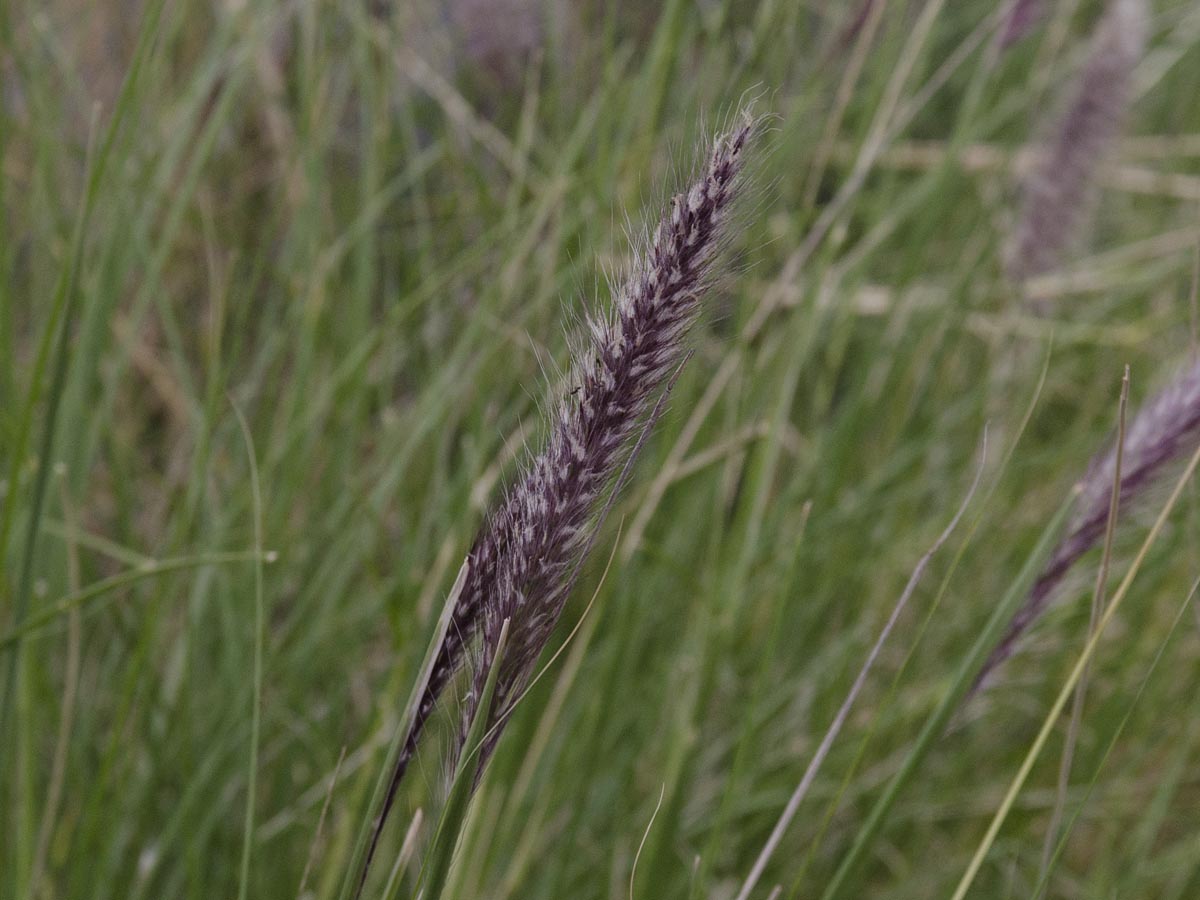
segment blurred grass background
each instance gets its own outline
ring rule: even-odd
[[[636,232],[687,171],[701,137],[750,96],[774,121],[722,280],[662,423],[608,526],[565,619],[563,637],[599,584],[597,602],[574,641],[516,714],[472,808],[448,895],[461,898],[625,898],[638,845],[635,897],[733,897],[917,561],[947,522],[971,483],[985,421],[991,444],[981,496],[927,575],[755,896],[818,897],[970,644],[1090,457],[1111,435],[1123,365],[1132,365],[1134,405],[1196,351],[1189,296],[1200,225],[1200,6],[1157,0],[1129,133],[1106,168],[1094,228],[1066,267],[1017,293],[1000,272],[1015,196],[1011,159],[1057,104],[1102,4],[1054,1],[1032,36],[1001,55],[994,50],[995,2],[834,2],[495,0],[332,1],[12,0],[0,6],[0,513],[0,675],[8,692],[0,730],[0,896],[42,898],[295,897],[311,855],[305,896],[334,897],[387,742],[468,541],[525,442],[538,442],[540,401],[586,303],[604,302]],[[1170,626],[1199,566],[1200,504],[1189,498],[1151,554],[1094,665],[1067,802],[1070,838],[1048,881],[1054,897],[1191,897],[1199,893],[1200,616]],[[1083,643],[1093,556],[1072,591],[998,682],[934,748],[853,873],[844,896],[915,898],[950,894]],[[1032,896],[1057,780],[1061,730],[1035,768],[974,886],[973,897]],[[419,809],[400,889],[410,890],[447,777],[436,733],[410,773],[376,874],[379,890]],[[1123,513],[1114,580],[1157,506]],[[263,560],[261,724],[255,728],[256,560]],[[252,745],[257,748],[248,869],[242,869]],[[249,458],[263,488],[257,520]],[[1158,652],[1166,655],[1133,704]]]

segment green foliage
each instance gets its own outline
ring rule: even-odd
[[[681,181],[700,138],[748,96],[773,122],[692,358],[605,529],[562,624],[563,640],[600,584],[586,625],[518,707],[475,795],[436,854],[442,898],[627,897],[636,853],[638,898],[734,897],[910,574],[970,485],[983,424],[1012,458],[989,466],[976,519],[933,562],[754,895],[889,898],[948,897],[961,880],[1085,646],[1095,555],[995,686],[954,718],[947,703],[979,656],[975,646],[1092,456],[1113,433],[1123,365],[1132,365],[1131,409],[1195,350],[1191,285],[1200,179],[1200,19],[1192,3],[1159,0],[1129,132],[1107,168],[1091,233],[1065,268],[1018,292],[1001,273],[1016,192],[1004,157],[1027,143],[1077,63],[1099,3],[997,55],[987,32],[996,2],[888,2],[861,55],[845,29],[857,3],[553,1],[531,53],[500,61],[477,53],[433,2],[0,2],[0,791],[0,898],[294,898],[311,854],[306,896],[336,898],[361,854],[380,775],[471,536],[524,446],[541,439],[541,399],[568,358],[566,337],[621,265],[643,214]],[[1095,649],[1048,897],[1194,896],[1200,887],[1195,819],[1200,639],[1189,614],[1167,642],[1199,566],[1197,494],[1188,487]],[[1039,882],[1064,728],[1046,740],[974,875],[970,897],[1032,897]],[[458,685],[404,784],[365,893],[381,896],[418,810],[396,896],[413,895],[447,801]],[[1111,576],[1121,580],[1163,501],[1121,509]]]

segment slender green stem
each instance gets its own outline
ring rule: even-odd
[[[253,688],[247,786],[242,853],[239,880],[238,900],[246,900],[249,892],[250,871],[256,807],[258,762],[261,726],[261,714],[263,683],[263,663],[265,632],[265,612],[263,566],[263,515],[261,489],[254,445],[249,426],[240,408],[235,403],[233,407],[244,440],[249,465],[254,525],[254,637]]]

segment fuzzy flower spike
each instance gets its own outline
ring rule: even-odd
[[[587,342],[577,349],[571,383],[575,388],[560,399],[551,433],[543,451],[534,458],[489,527],[503,537],[503,551],[490,557],[495,566],[492,585],[482,608],[483,633],[472,687],[464,706],[464,722],[469,725],[475,714],[481,690],[489,674],[503,621],[510,620],[508,643],[499,673],[481,765],[491,753],[505,720],[522,691],[563,610],[577,570],[590,545],[601,503],[674,372],[684,359],[686,333],[697,317],[701,296],[711,283],[713,265],[725,235],[729,208],[738,192],[744,150],[757,125],[744,114],[735,128],[715,140],[703,172],[687,191],[673,197],[646,249],[638,256],[618,292],[610,316],[589,321]]]
[[[1122,507],[1144,495],[1170,465],[1192,451],[1200,439],[1200,363],[1195,363],[1143,406],[1131,423],[1125,437],[1119,501]],[[1074,564],[1096,544],[1104,534],[1115,475],[1117,448],[1113,446],[1093,460],[1081,482],[1078,504],[1065,536],[1058,544],[1005,635],[985,664],[972,690],[976,692],[1015,651],[1022,637],[1053,600],[1061,583]]]
[[[1096,198],[1098,171],[1120,133],[1134,95],[1133,71],[1143,55],[1147,29],[1145,0],[1111,0],[1093,34],[1092,45],[1082,69],[1069,92],[1064,108],[1052,127],[1024,184],[1021,210],[1006,259],[1007,274],[1018,283],[1055,269],[1078,237]],[[1015,13],[1028,4],[1016,4]]]
[[[590,319],[583,343],[574,348],[570,387],[559,400],[544,450],[529,461],[522,476],[485,521],[468,554],[467,571],[449,625],[391,777],[367,854],[368,866],[398,788],[440,695],[462,666],[476,636],[482,631],[473,689],[464,703],[468,723],[474,715],[479,686],[486,680],[503,620],[511,618],[508,647],[493,706],[493,719],[506,717],[557,622],[595,530],[600,502],[634,445],[639,432],[650,426],[673,372],[685,358],[685,334],[698,315],[701,296],[711,284],[715,262],[726,235],[729,210],[738,192],[745,148],[759,126],[749,113],[740,114],[734,127],[713,141],[704,170],[687,191],[675,196],[615,297],[615,308],[606,317]]]

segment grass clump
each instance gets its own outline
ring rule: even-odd
[[[33,2],[0,3],[0,449],[0,811],[0,898],[295,897],[333,898],[350,889],[443,637],[462,642],[465,671],[437,686],[420,751],[399,785],[364,895],[412,896],[425,874],[445,898],[737,897],[814,757],[820,760],[748,896],[1034,896],[1192,896],[1200,886],[1191,811],[1200,728],[1185,715],[1200,676],[1200,647],[1179,608],[1195,578],[1196,506],[1189,481],[1162,522],[1163,496],[1123,494],[1111,545],[1112,597],[1091,631],[1086,603],[1050,605],[986,693],[959,702],[1033,582],[1091,501],[1063,507],[1087,462],[1107,446],[1125,364],[1131,367],[1130,411],[1159,409],[1149,390],[1185,370],[1197,342],[1189,296],[1196,243],[1198,20],[1188,3],[1145,3],[1141,51],[1122,63],[1122,101],[1078,193],[1092,207],[1047,263],[1014,278],[1009,264],[1045,111],[1071,109],[1106,24],[1132,1],[1050,4],[959,2],[624,4],[507,1],[513,27],[483,32],[452,0],[336,4]],[[615,272],[641,272],[646,243],[613,216],[651,206],[658,186],[684,184],[689,148],[749,92],[772,120],[771,148],[753,163],[753,193],[722,241],[722,270],[687,329],[688,366],[675,351],[654,376],[572,527],[594,522],[634,445],[638,469],[582,543],[539,544],[524,556],[587,591],[532,590],[526,569],[505,576],[538,605],[507,604],[481,631],[507,626],[505,661],[493,667],[448,597],[496,496],[517,496],[548,419],[536,385],[586,386],[556,376],[580,356],[571,316]],[[985,423],[993,445],[976,500],[892,623],[897,598],[974,481]],[[486,673],[496,675],[482,730],[504,723],[483,770],[461,735]],[[1093,537],[1055,591],[1066,600],[1091,589],[1101,551]],[[1168,415],[1171,461],[1191,458],[1195,429]],[[1132,414],[1121,483],[1147,458]],[[1074,726],[1058,716],[1086,672],[1087,692]],[[1072,761],[1063,780],[1056,745],[1064,730]],[[542,648],[566,647],[542,678]]]

